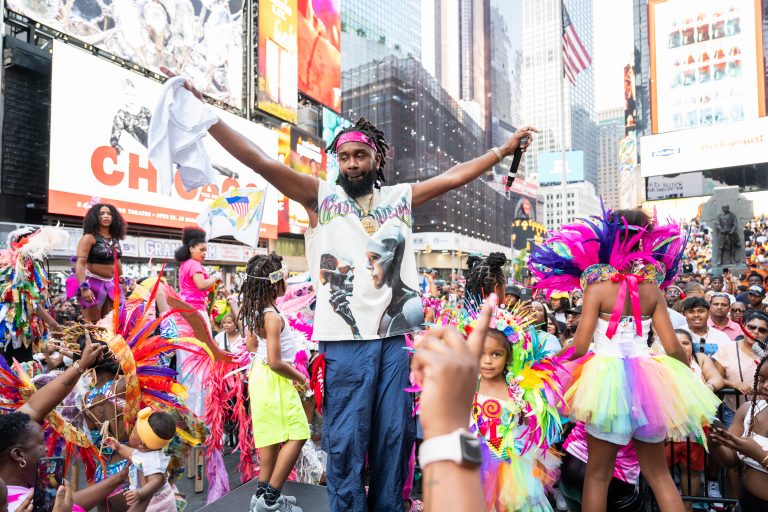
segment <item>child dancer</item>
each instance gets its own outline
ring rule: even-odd
[[[173,512],[177,511],[175,493],[165,477],[170,459],[162,450],[173,440],[176,430],[176,421],[169,414],[162,412],[154,412],[149,408],[144,408],[139,413],[127,447],[114,438],[106,438],[105,444],[126,459],[131,461],[129,472],[130,483],[129,490],[124,493],[129,512],[136,510],[145,510],[153,512]]]
[[[483,452],[482,476],[488,510],[516,512],[548,512],[552,510],[546,495],[557,478],[559,459],[549,448],[561,435],[561,422],[556,407],[562,401],[561,386],[555,375],[558,362],[545,358],[533,327],[535,316],[530,310],[516,309],[510,312],[503,307],[494,310],[480,363],[480,373],[469,427],[480,439]],[[454,323],[466,336],[470,333],[479,313],[470,302],[461,307],[443,312],[442,323]]]
[[[604,211],[602,215],[564,226],[533,251],[529,262],[532,272],[539,280],[538,287],[549,292],[584,289],[583,314],[573,342],[576,356],[586,355],[594,336],[594,351],[573,366],[573,383],[566,394],[573,421],[585,422],[589,455],[584,490],[583,509],[596,512],[606,510],[606,499],[618,448],[633,439],[642,471],[663,511],[683,511],[683,504],[665,463],[664,439],[683,440],[691,433],[703,439],[702,425],[708,424],[715,416],[719,400],[689,368],[682,346],[675,335],[661,290],[675,278],[686,240],[677,225],[658,226],[641,210]],[[651,356],[647,343],[652,337],[651,322],[660,338],[667,355]]]
[[[293,366],[297,347],[297,342],[287,320],[276,308],[275,300],[285,294],[287,271],[278,255],[272,253],[265,256],[255,256],[248,262],[245,279],[241,291],[241,313],[246,334],[246,345],[249,351],[256,353],[248,380],[255,448],[260,449],[260,470],[257,491],[251,502],[252,510],[259,512],[275,511],[290,512],[302,512],[295,504],[295,498],[282,495],[282,487],[295,464],[310,433],[307,421],[298,391],[305,392],[309,385],[309,380]]]

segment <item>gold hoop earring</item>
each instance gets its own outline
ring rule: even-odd
[[[25,468],[27,465],[27,463],[25,459],[21,459],[19,462],[19,467],[21,468]]]

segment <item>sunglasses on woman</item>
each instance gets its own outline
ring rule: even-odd
[[[750,331],[757,332],[762,335],[764,335],[768,334],[768,328],[763,327],[759,327],[753,324],[746,324],[746,329]]]

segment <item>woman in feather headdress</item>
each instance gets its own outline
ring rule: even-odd
[[[0,344],[4,349],[8,360],[15,358],[22,362],[32,360],[32,354],[40,351],[49,334],[49,328],[56,328],[59,326],[46,310],[51,306],[48,292],[49,280],[43,265],[46,258],[58,247],[65,245],[69,235],[60,227],[46,226],[38,229],[27,227],[13,231],[8,236],[7,245],[8,249],[0,252]]]
[[[683,511],[683,505],[666,465],[664,450],[664,439],[681,440],[692,434],[703,441],[703,427],[713,419],[720,401],[688,367],[685,353],[673,330],[662,290],[677,274],[686,239],[677,224],[658,225],[641,210],[603,211],[601,215],[563,226],[533,251],[528,264],[539,281],[537,287],[549,292],[584,289],[583,314],[573,341],[576,357],[584,356],[570,368],[574,380],[565,396],[573,420],[584,422],[588,438],[589,458],[584,489],[583,509],[603,512],[618,448],[633,440],[642,471],[662,509]],[[653,336],[652,325],[668,355],[651,355],[647,343]],[[587,353],[594,338],[593,352]]]

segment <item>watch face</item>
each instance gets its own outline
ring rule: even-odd
[[[479,440],[474,435],[464,432],[460,434],[460,442],[463,462],[470,464],[479,465],[482,463],[482,454]]]

